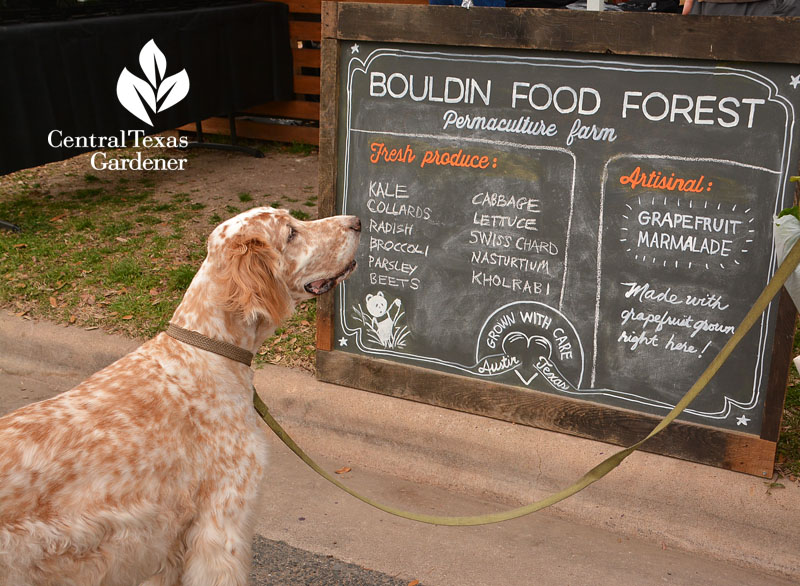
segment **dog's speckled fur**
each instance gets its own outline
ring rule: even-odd
[[[252,371],[245,365],[179,342],[162,333],[68,392],[0,417],[0,586],[186,585],[245,586],[250,563],[253,516],[266,463],[266,435],[252,404]],[[331,285],[330,278],[345,278],[359,241],[360,223],[355,217],[338,217],[310,222],[299,222],[284,211],[258,207],[220,224],[209,237],[208,254],[172,319],[172,323],[255,352],[299,300],[310,297],[304,286],[311,283]]]

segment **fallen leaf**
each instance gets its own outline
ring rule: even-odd
[[[18,249],[27,248],[28,245],[25,243],[21,243],[13,245],[13,249],[14,248]]]
[[[58,304],[56,298],[51,296],[49,299],[49,303],[51,307],[56,308],[57,308]]]
[[[414,580],[407,585],[409,586],[417,586],[420,584],[419,580]]]
[[[344,467],[335,471],[336,474],[345,474],[351,471],[352,469],[349,467]]]
[[[74,315],[70,315],[69,318],[69,322],[70,324],[74,324],[76,321],[76,316]]]
[[[128,320],[133,319],[133,315],[125,315],[127,316],[123,316],[119,319],[125,320]]]
[[[57,222],[61,220],[68,215],[66,213],[62,213],[62,214],[55,216],[48,221],[53,222]]]
[[[123,237],[116,237],[115,240],[122,243],[127,243],[128,241],[128,239]]]

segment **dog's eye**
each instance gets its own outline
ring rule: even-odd
[[[296,236],[298,231],[294,228],[290,226],[290,231],[288,237],[287,242],[291,242]]]

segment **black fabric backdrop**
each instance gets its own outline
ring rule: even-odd
[[[224,115],[268,101],[292,99],[292,65],[288,29],[288,7],[275,1],[249,4],[170,12],[80,19],[72,21],[0,26],[0,174],[70,157],[88,149],[51,148],[46,137],[53,130],[61,130],[64,136],[119,135],[121,130],[141,129],[150,134],[216,115]],[[186,68],[190,83],[189,93],[181,102],[151,117],[155,126],[148,126],[130,113],[119,103],[116,93],[117,80],[123,68],[144,79],[139,63],[139,52],[150,39],[154,40],[167,60],[166,77]]]

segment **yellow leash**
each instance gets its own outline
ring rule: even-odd
[[[298,446],[273,417],[254,389],[254,406],[264,421],[288,447],[310,467],[324,478],[352,496],[367,504],[390,514],[411,520],[435,525],[456,526],[470,526],[490,524],[517,518],[543,509],[559,502],[577,493],[602,478],[651,438],[663,430],[696,398],[765,310],[800,261],[800,240],[794,246],[732,336],[697,381],[673,409],[645,438],[631,446],[614,454],[599,464],[572,485],[544,499],[519,508],[497,513],[474,516],[437,516],[408,512],[379,503],[349,488],[320,467]]]

